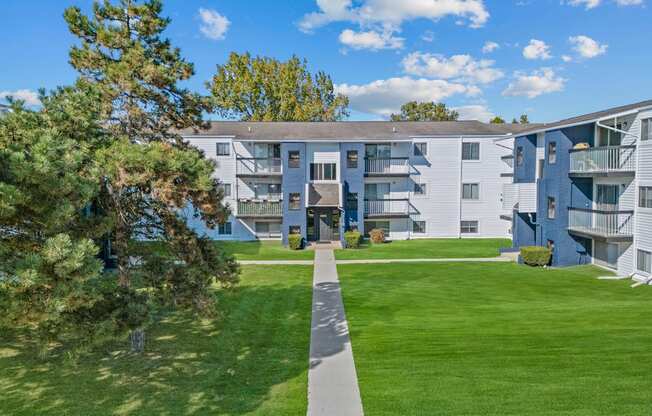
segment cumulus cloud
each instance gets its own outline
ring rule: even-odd
[[[407,74],[431,78],[450,79],[457,79],[461,81],[484,84],[490,83],[503,77],[504,73],[500,70],[493,67],[495,61],[489,60],[476,60],[469,55],[454,55],[449,58],[441,55],[418,52],[414,52],[405,57],[402,62],[403,68]]]
[[[350,29],[345,29],[339,36],[339,42],[346,46],[356,50],[367,49],[374,51],[384,49],[399,49],[403,47],[404,43],[404,39],[393,35],[392,32],[387,31],[380,33],[372,30],[356,32]]]
[[[545,94],[562,91],[564,88],[566,80],[556,74],[552,68],[543,68],[534,71],[530,74],[523,73],[518,71],[514,73],[514,78],[503,92],[502,96],[524,96],[531,99],[539,96]]]
[[[31,106],[37,106],[41,104],[38,93],[34,91],[26,89],[22,89],[14,91],[0,91],[0,100],[5,100],[10,97],[16,100],[24,101],[26,105]]]
[[[454,95],[461,94],[472,96],[479,94],[480,90],[476,87],[441,80],[415,79],[408,77],[397,77],[388,79],[378,80],[365,84],[360,85],[340,84],[335,87],[336,91],[349,97],[351,109],[362,112],[388,117],[393,113],[398,112],[402,104],[411,101],[427,102],[432,101],[438,102]]]
[[[458,112],[460,120],[477,120],[483,122],[487,122],[495,117],[495,114],[489,110],[486,106],[482,105],[467,105],[465,106],[453,107],[452,109]]]
[[[546,60],[551,58],[550,50],[550,46],[543,41],[535,39],[531,39],[529,44],[523,50],[523,56],[527,59],[533,60],[538,59]]]
[[[577,52],[582,58],[588,58],[586,59],[594,58],[601,55],[606,53],[608,45],[600,43],[589,37],[582,35],[577,36],[573,36],[569,38],[569,42],[573,45],[573,50]]]
[[[200,30],[203,35],[212,40],[221,40],[225,38],[225,35],[231,23],[227,18],[216,11],[211,9],[199,8],[199,17],[201,21]]]
[[[500,48],[500,46],[498,43],[491,41],[486,41],[482,49],[482,52],[486,54],[489,53],[491,53]]]

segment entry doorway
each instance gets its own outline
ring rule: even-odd
[[[321,242],[339,241],[340,235],[339,231],[341,214],[339,208],[319,208],[316,207],[307,209],[307,233],[308,241]]]

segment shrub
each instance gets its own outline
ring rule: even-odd
[[[347,231],[349,232],[345,232],[344,236],[346,247],[347,248],[357,249],[360,245],[361,235],[359,231]]]
[[[298,234],[290,234],[288,237],[288,244],[290,249],[293,250],[299,250],[303,248],[303,239],[302,235]]]
[[[549,264],[552,254],[551,249],[545,247],[535,246],[531,246],[527,247],[522,247],[520,253],[524,263],[531,266],[537,266],[541,267]]]
[[[369,234],[370,234],[370,239],[372,243],[377,244],[381,244],[385,242],[385,235],[384,230],[380,229],[372,229]]]

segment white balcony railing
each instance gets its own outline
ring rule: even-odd
[[[409,158],[391,157],[393,158],[365,158],[365,174],[376,175],[380,176],[385,175],[409,175],[410,171]]]
[[[280,175],[282,172],[282,158],[249,158],[237,157],[237,163],[236,174],[240,176],[272,175]]]
[[[606,211],[576,208],[569,208],[569,230],[581,233],[608,238],[621,237],[632,237],[633,233],[633,221],[634,211]]]
[[[364,214],[369,217],[396,216],[405,216],[409,215],[409,199],[364,199]]]
[[[622,172],[634,172],[636,167],[636,146],[609,146],[605,147],[598,147],[586,149],[575,149],[570,151],[570,173],[575,174],[605,173]]]
[[[282,201],[249,200],[239,200],[237,206],[237,216],[242,217],[282,217],[283,211]]]

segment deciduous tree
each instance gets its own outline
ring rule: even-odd
[[[391,114],[391,121],[456,121],[459,117],[459,113],[456,111],[448,108],[444,103],[426,102],[419,102],[413,101],[401,105],[401,114]]]

